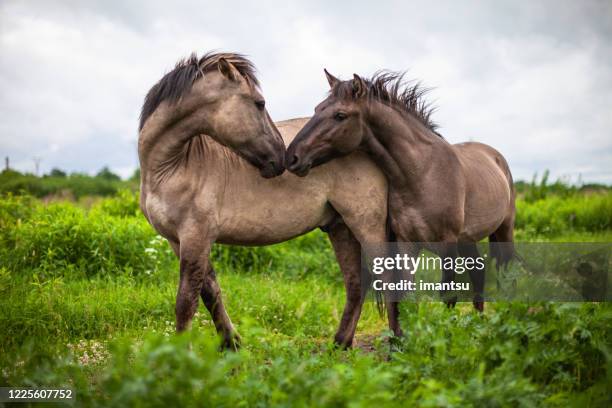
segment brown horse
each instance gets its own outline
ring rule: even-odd
[[[365,80],[355,74],[353,80],[341,81],[325,71],[331,89],[328,97],[315,108],[315,114],[298,134],[288,149],[286,163],[289,170],[300,176],[306,175],[311,168],[359,150],[366,152],[384,172],[389,182],[389,215],[392,229],[398,241],[421,243],[445,242],[443,256],[479,256],[476,243],[488,235],[490,242],[512,242],[515,213],[515,195],[511,173],[504,157],[492,147],[479,143],[463,143],[452,145],[437,133],[435,124],[430,120],[431,110],[422,98],[424,92],[418,85],[404,86],[401,75],[387,72],[376,73],[372,79]],[[475,292],[474,306],[482,312],[484,305],[484,273],[473,270],[469,272]],[[492,246],[492,253],[499,265],[507,262],[513,257],[513,245]],[[387,304],[391,329],[397,335],[401,335],[398,319],[397,302]],[[443,282],[453,280],[454,271],[443,270]],[[455,301],[451,297],[448,305],[454,305]]]
[[[251,62],[238,54],[208,54],[198,60],[195,56],[180,62],[148,92],[142,111],[139,138],[139,154],[141,169],[141,209],[152,226],[168,240],[180,260],[180,279],[176,304],[176,331],[185,330],[191,322],[201,296],[226,347],[237,348],[239,338],[226,312],[209,255],[212,244],[263,245],[285,241],[319,227],[327,231],[343,273],[346,289],[346,304],[334,342],[342,346],[351,346],[362,306],[360,243],[385,241],[388,191],[385,176],[365,154],[357,153],[319,168],[305,179],[283,172],[285,147],[307,120],[302,118],[278,123],[282,137],[268,116]]]

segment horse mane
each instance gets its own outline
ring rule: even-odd
[[[194,82],[206,73],[218,69],[218,61],[223,58],[232,64],[245,79],[252,84],[259,87],[259,83],[255,73],[256,71],[254,64],[243,55],[236,53],[228,53],[208,52],[198,59],[196,53],[193,53],[187,58],[182,59],[177,62],[173,70],[165,74],[149,91],[146,96],[141,110],[139,128],[139,132],[143,127],[145,122],[163,101],[167,100],[172,103],[176,102],[191,89]]]
[[[437,130],[439,126],[432,119],[432,114],[437,109],[424,99],[425,95],[431,90],[428,88],[424,88],[420,82],[406,81],[404,77],[405,73],[401,72],[385,71],[378,71],[369,79],[363,79],[366,85],[365,94],[367,98],[375,99],[411,115],[427,128],[438,136],[443,137]],[[354,98],[353,85],[353,80],[347,81],[340,81],[331,88],[330,94],[336,97],[349,99]]]

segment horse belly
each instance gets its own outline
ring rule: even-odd
[[[312,179],[300,179],[293,175],[285,173],[278,178],[269,180],[261,179],[255,179],[255,184],[240,193],[228,192],[229,197],[224,198],[223,205],[220,209],[218,242],[226,244],[241,245],[266,245],[282,242],[303,234],[318,227],[328,224],[336,216],[334,211],[327,202],[327,191]]]
[[[330,207],[309,208],[305,207],[305,213],[297,215],[282,210],[270,208],[263,210],[253,210],[248,213],[243,213],[239,216],[234,216],[231,221],[224,222],[220,229],[217,242],[225,244],[254,246],[280,243],[304,234],[331,221],[334,215]]]

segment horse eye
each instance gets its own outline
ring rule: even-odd
[[[336,112],[334,115],[334,119],[338,121],[341,121],[347,118],[347,117],[346,113],[342,112]]]
[[[261,110],[265,109],[265,101],[263,100],[257,100],[259,101],[255,101],[255,104],[259,110]]]

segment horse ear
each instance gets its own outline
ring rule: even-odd
[[[242,77],[240,73],[233,64],[222,57],[218,61],[218,68],[219,72],[227,78],[232,81],[239,81],[241,77]]]
[[[367,87],[365,82],[361,77],[356,74],[354,74],[352,83],[353,95],[355,98],[359,98],[365,95]]]
[[[328,82],[330,86],[330,88],[333,88],[336,84],[340,82],[336,77],[331,74],[324,68],[324,72],[326,76]]]

